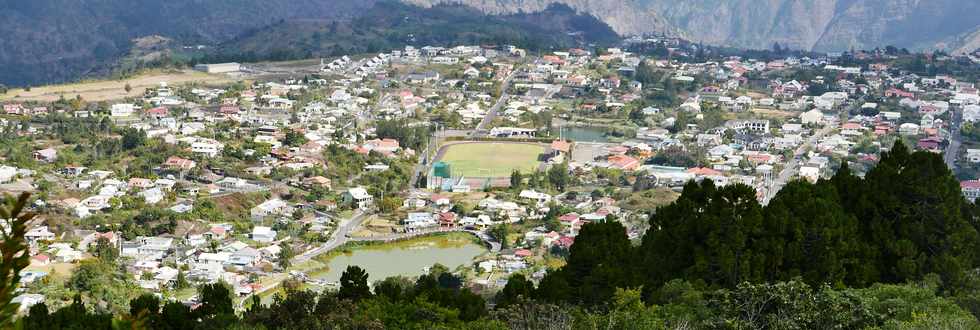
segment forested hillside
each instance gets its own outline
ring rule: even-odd
[[[512,44],[522,48],[534,50],[560,49],[596,43],[609,45],[617,42],[619,37],[610,27],[591,16],[578,14],[564,5],[554,5],[541,12],[493,16],[486,15],[472,8],[455,5],[438,6],[426,9],[390,1],[381,1],[351,21],[319,20],[302,20],[286,21],[250,32],[221,45],[208,61],[215,62],[225,60],[251,61],[258,59],[293,59],[384,51],[411,45],[417,46],[436,45],[448,46],[489,44],[496,45]]]

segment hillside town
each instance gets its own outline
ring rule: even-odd
[[[22,310],[42,301],[57,307],[72,302],[64,287],[100,260],[114,263],[125,273],[124,286],[103,292],[125,302],[141,291],[193,305],[198,302],[193,286],[221,281],[230,284],[240,305],[254,296],[270,300],[288,281],[315,288],[336,287],[340,272],[331,261],[364,248],[391,245],[432,247],[427,239],[454,245],[477,245],[479,251],[462,262],[445,259],[435,247],[431,255],[476,293],[493,294],[515,273],[536,281],[564,263],[580,229],[587,223],[621,222],[631,240],[641,240],[651,210],[674,201],[687,183],[710,180],[717,186],[743,184],[753,188],[764,206],[791,180],[827,180],[843,167],[863,177],[897,141],[913,149],[940,153],[961,183],[962,194],[972,202],[980,196],[980,101],[975,72],[956,69],[980,64],[978,56],[952,56],[938,52],[919,56],[887,49],[833,54],[768,54],[766,59],[735,55],[706,58],[698,47],[669,38],[633,38],[619,48],[571,49],[535,54],[513,46],[406,47],[388,52],[307,61],[301,70],[273,73],[268,64],[201,64],[194,70],[233,78],[232,84],[160,84],[136,97],[93,102],[67,93],[54,102],[3,101],[0,190],[9,193],[29,192],[37,215],[29,230],[31,266],[22,273]],[[414,276],[434,266],[406,264],[396,274]],[[921,75],[923,60],[947,69],[941,73]],[[651,55],[648,49],[663,50],[668,56]]]

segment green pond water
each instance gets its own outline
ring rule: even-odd
[[[609,138],[605,135],[605,131],[601,128],[595,127],[561,127],[561,136],[565,139],[580,142],[598,142],[602,143],[609,142]]]
[[[468,241],[459,241],[445,242],[427,240],[405,243],[396,243],[358,248],[349,253],[336,255],[329,259],[326,271],[311,275],[315,278],[330,283],[337,283],[345,269],[351,265],[359,266],[369,274],[369,282],[373,282],[394,276],[417,276],[423,274],[423,269],[437,263],[441,264],[452,270],[460,266],[470,266],[475,258],[488,251],[485,247],[476,243]]]

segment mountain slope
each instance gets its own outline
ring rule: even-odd
[[[119,0],[74,0],[70,1],[48,0],[0,0],[0,51],[0,83],[19,85],[57,82],[105,71],[112,60],[128,52],[133,38],[155,35],[160,35],[188,42],[212,43],[228,40],[247,30],[268,25],[282,19],[305,18],[343,18],[351,16],[372,4],[374,0],[296,0],[282,1],[238,0],[234,1],[218,0],[205,1],[195,0],[143,1]]]
[[[318,20],[289,20],[250,32],[221,45],[216,58],[208,61],[228,60],[251,61],[259,59],[293,59],[379,51],[400,48],[404,46],[479,44],[512,44],[529,49],[566,48],[591,43],[613,44],[619,41],[619,36],[607,25],[592,16],[578,14],[566,6],[554,4],[539,12],[491,16],[472,8],[456,5],[443,5],[425,8],[395,2],[381,1],[349,21]]]
[[[871,48],[888,45],[918,49],[941,48],[954,49],[960,47],[957,36],[968,34],[980,27],[980,1],[942,0],[403,0],[421,5],[432,5],[438,3],[460,3],[492,13],[509,13],[538,10],[549,3],[560,2],[578,10],[597,16],[622,34],[667,33],[711,44],[750,48],[770,48],[775,42],[798,49],[825,51],[838,51],[852,48]]]

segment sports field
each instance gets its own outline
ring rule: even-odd
[[[544,145],[514,143],[500,143],[488,142],[486,143],[466,143],[447,146],[442,152],[441,161],[449,163],[453,176],[478,177],[508,177],[515,168],[524,173],[534,172],[540,166],[539,156],[547,151]]]

